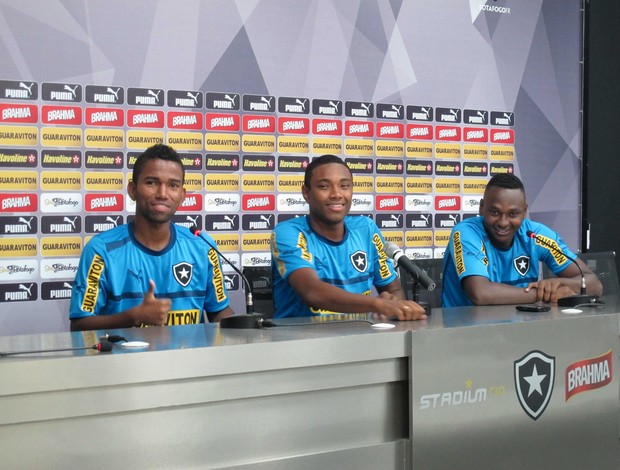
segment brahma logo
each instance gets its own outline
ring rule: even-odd
[[[431,140],[433,137],[433,125],[421,125],[407,124],[407,138],[414,140]]]
[[[343,129],[342,121],[338,120],[318,119],[313,119],[312,123],[313,129],[313,134],[318,135],[342,135]]]
[[[513,129],[491,129],[491,143],[499,143],[514,144],[515,134]]]
[[[92,126],[96,125],[99,126],[103,126],[120,127],[124,125],[124,111],[119,108],[85,108],[85,121],[87,125]]]
[[[271,133],[274,133],[276,128],[275,120],[275,116],[261,116],[243,115],[243,131],[246,132]]]
[[[404,127],[402,123],[377,123],[376,132],[376,137],[385,137],[404,138]]]
[[[206,129],[210,131],[240,131],[240,119],[239,115],[235,114],[207,113],[205,121]]]
[[[278,120],[278,129],[279,133],[284,134],[309,134],[310,128],[310,122],[308,118],[302,118],[280,117]]]
[[[171,129],[197,130],[201,130],[203,125],[203,117],[202,113],[190,112],[168,112],[167,117],[167,126]]]
[[[0,212],[36,212],[38,208],[38,198],[37,194],[0,194]]]
[[[389,196],[376,196],[375,206],[377,210],[382,211],[400,211],[404,209],[404,197],[401,195],[391,195]]]
[[[153,111],[131,110],[127,110],[127,123],[129,127],[148,128],[164,128],[164,115],[163,111]]]
[[[243,210],[254,211],[271,211],[275,210],[275,194],[263,194],[261,195],[243,195],[242,200],[242,206]]]
[[[42,106],[42,122],[45,124],[79,125],[82,123],[82,110],[80,107],[70,106]]]
[[[460,127],[448,126],[437,126],[435,130],[436,140],[445,141],[460,141],[461,137],[462,131]]]
[[[191,193],[186,195],[181,205],[179,206],[178,211],[183,212],[195,212],[200,211],[203,205],[203,194]]]
[[[442,211],[456,211],[460,210],[460,205],[461,207],[460,200],[461,200],[460,196],[435,196],[435,210]]]
[[[120,212],[123,208],[123,195],[119,194],[85,194],[85,208],[87,212]]]
[[[611,383],[613,378],[612,363],[613,359],[612,350],[607,351],[609,352],[594,358],[581,360],[568,366],[565,371],[565,400],[567,401],[573,396],[586,391],[593,390],[603,387]]]
[[[374,134],[374,124],[369,121],[345,121],[345,135],[349,136],[368,137],[372,137]]]
[[[0,104],[0,122],[7,123],[36,123],[38,120],[38,109],[36,105],[6,104]]]
[[[489,134],[488,129],[484,128],[472,128],[466,127],[463,129],[464,133],[464,140],[467,142],[488,142]]]

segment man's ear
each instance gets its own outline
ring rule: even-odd
[[[136,192],[136,186],[132,179],[130,180],[127,186],[127,192],[130,198],[134,201],[136,200],[135,196]]]
[[[302,185],[302,195],[305,201],[308,202],[308,193],[309,189],[304,185]]]
[[[483,215],[482,211],[483,211],[484,200],[483,197],[480,201],[479,208],[479,215],[481,216]]]

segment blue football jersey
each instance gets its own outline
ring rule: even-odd
[[[540,262],[545,263],[553,273],[559,274],[571,263],[569,259],[528,236],[526,232],[531,231],[562,252],[571,257],[575,256],[556,232],[542,224],[525,219],[515,236],[511,247],[507,250],[501,250],[493,246],[484,226],[482,217],[474,217],[462,221],[453,228],[448,246],[444,254],[442,307],[473,305],[461,284],[463,278],[473,275],[486,277],[492,282],[501,283],[525,288],[529,283],[539,281]]]
[[[90,240],[83,250],[73,286],[70,308],[70,318],[75,319],[93,315],[112,315],[140,305],[152,279],[155,283],[155,297],[171,299],[172,305],[168,318],[167,325],[194,324],[204,322],[202,312],[217,312],[227,307],[229,302],[219,255],[203,240],[178,226],[171,224],[171,238],[167,247],[156,252],[142,245],[133,235],[133,224],[126,224],[97,235]],[[215,247],[215,241],[203,232],[204,237]]]
[[[326,239],[312,230],[309,225],[307,216],[288,220],[277,225],[274,230],[271,243],[272,255],[273,289],[275,311],[274,318],[307,316],[336,313],[310,308],[304,303],[287,281],[288,276],[297,269],[304,268],[314,269],[321,280],[352,293],[371,295],[373,286],[379,287],[387,285],[397,277],[392,262],[386,256],[384,250],[384,240],[376,224],[369,218],[362,216],[345,216],[345,235],[342,241],[336,243]]]

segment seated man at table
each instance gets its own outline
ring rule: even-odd
[[[82,252],[72,291],[70,307],[71,330],[84,330],[119,328],[139,326],[174,325],[204,322],[203,311],[207,314],[209,322],[234,314],[230,308],[219,257],[213,248],[186,229],[170,222],[185,196],[184,171],[181,159],[175,150],[165,145],[154,145],[139,156],[134,165],[132,178],[127,187],[129,197],[136,202],[135,221],[97,235],[91,239]],[[209,237],[211,244],[215,247],[215,242]]]
[[[306,169],[302,194],[309,207],[309,215],[288,220],[277,225],[272,235],[272,265],[275,318],[307,316],[335,313],[360,313],[375,312],[385,319],[417,320],[426,318],[424,309],[415,302],[407,300],[391,262],[384,252],[384,240],[376,224],[369,218],[362,216],[348,216],[352,199],[353,179],[351,171],[342,159],[333,155],[324,155],[313,160]],[[371,295],[373,285],[379,293],[378,297]]]
[[[601,295],[602,284],[583,261],[578,259],[556,232],[542,224],[526,219],[528,207],[523,184],[519,178],[511,174],[498,174],[491,178],[486,187],[479,209],[480,216],[464,220],[453,228],[448,246],[445,252],[442,300],[442,307],[532,303],[539,301],[555,304],[561,298],[573,295],[580,291],[581,277],[579,269],[567,256],[577,260],[585,276],[588,294]],[[539,280],[539,262],[544,262],[557,277],[549,279]],[[540,240],[532,239],[533,233]]]

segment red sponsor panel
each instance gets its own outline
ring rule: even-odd
[[[276,202],[274,194],[254,194],[250,195],[244,194],[242,197],[242,209],[250,211],[271,211],[275,210]]]
[[[41,111],[41,119],[44,124],[63,125],[78,125],[82,124],[82,108],[75,106],[59,106],[43,105]]]
[[[212,131],[240,131],[240,116],[236,114],[218,113],[206,113],[205,118],[205,126],[207,130]]]
[[[457,211],[461,209],[461,196],[435,196],[435,210],[440,211]]]
[[[342,121],[338,120],[328,119],[312,119],[313,135],[321,135],[338,136],[342,135],[343,131],[343,126]]]
[[[18,123],[23,124],[30,123],[36,123],[38,120],[38,108],[36,105],[24,104],[8,104],[0,103],[0,122],[5,123]]]
[[[404,136],[404,126],[402,123],[386,122],[378,122],[376,125],[376,137],[381,138],[398,138],[402,139]]]
[[[202,113],[192,112],[181,112],[171,111],[167,113],[167,127],[171,129],[194,130],[202,130],[203,126],[203,117]]]
[[[187,193],[184,200],[180,206],[179,205],[178,211],[183,212],[201,212],[203,205],[203,195],[196,193]]]
[[[0,213],[25,212],[36,212],[38,209],[38,195],[33,193],[23,194],[10,194],[2,193],[0,196]]]
[[[366,137],[373,137],[374,133],[374,123],[370,121],[347,120],[345,123],[345,136]]]
[[[127,110],[127,123],[128,127],[139,128],[163,128],[165,123],[164,118],[164,112],[159,110]]]
[[[463,137],[465,142],[488,142],[489,138],[489,132],[487,128],[482,128],[466,127],[463,129],[464,135]]]
[[[243,132],[262,133],[275,133],[276,127],[276,122],[274,116],[264,115],[243,115]]]
[[[92,108],[90,107],[85,109],[85,121],[87,125],[92,126],[121,127],[124,125],[124,110],[120,108]]]
[[[411,124],[407,124],[407,138],[413,140],[433,140],[433,125]]]
[[[400,211],[404,210],[404,195],[379,195],[375,197],[375,206],[376,210],[381,211]]]
[[[461,141],[462,130],[460,127],[454,126],[437,126],[435,129],[435,136],[436,140],[443,141]]]
[[[85,194],[85,212],[119,212],[123,210],[123,206],[124,198],[122,194],[106,193],[100,194]]]
[[[566,400],[579,393],[600,388],[611,383],[613,376],[612,363],[613,359],[612,350],[603,355],[598,357],[582,360],[574,363],[568,366],[565,371]]]
[[[278,122],[278,132],[282,134],[309,134],[310,130],[310,120],[307,118],[279,117]]]
[[[491,129],[491,143],[497,143],[514,144],[514,140],[515,136],[513,129]]]

